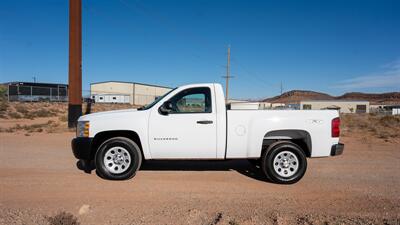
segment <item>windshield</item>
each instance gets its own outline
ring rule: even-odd
[[[177,88],[175,88],[171,90],[162,96],[157,98],[151,103],[146,105],[139,108],[137,109],[140,110],[145,110],[149,109],[159,102],[161,100],[170,93],[176,89]]]

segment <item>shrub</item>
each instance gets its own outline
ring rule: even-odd
[[[6,86],[2,85],[0,85],[0,118],[6,118],[6,112],[9,106],[6,96],[7,90]]]
[[[237,223],[234,219],[229,221],[229,225],[239,225],[238,221]]]
[[[57,114],[55,113],[50,110],[43,108],[35,111],[30,112],[29,115],[29,116],[33,118],[38,117],[49,117],[54,116]]]
[[[14,119],[18,119],[22,118],[22,115],[20,113],[12,111],[13,112],[9,112],[8,115],[9,117]]]
[[[50,225],[80,225],[80,222],[79,222],[77,217],[70,213],[62,211],[62,212],[59,213],[52,217],[46,217],[46,218]]]
[[[364,134],[368,133],[375,137],[382,139],[386,141],[391,141],[390,137],[391,138],[396,138],[400,136],[400,116],[396,116],[388,115],[385,116],[376,114],[341,114],[343,132],[345,136],[355,132],[359,132]]]
[[[28,112],[28,110],[26,106],[19,104],[20,105],[16,105],[15,108],[16,111],[22,114],[27,114]]]
[[[62,122],[67,122],[67,118],[68,120],[67,115],[61,115],[60,117],[59,115],[59,120]]]
[[[4,85],[0,85],[0,100],[6,100],[7,98],[7,87]]]
[[[390,127],[395,126],[399,126],[400,124],[400,116],[389,116],[388,115],[381,117],[379,120],[379,122],[384,126],[388,126]]]
[[[6,113],[5,109],[4,111],[2,110],[0,110],[0,111],[0,118],[7,118]],[[1,102],[0,104],[0,109],[1,107]]]

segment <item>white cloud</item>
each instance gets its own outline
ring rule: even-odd
[[[398,60],[388,63],[382,66],[382,68],[396,70],[400,70],[400,59],[398,59]]]
[[[382,66],[383,71],[379,73],[362,76],[357,77],[350,79],[344,80],[337,83],[334,87],[338,88],[347,89],[351,89],[374,88],[389,88],[393,87],[400,88],[400,60],[398,60]]]

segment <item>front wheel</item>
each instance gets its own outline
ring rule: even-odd
[[[291,142],[283,141],[272,145],[268,150],[263,153],[261,160],[262,165],[261,167],[265,175],[269,178],[274,182],[284,184],[292,184],[297,182],[304,176],[307,167],[307,163],[306,156],[300,147]]]
[[[124,137],[117,137],[106,140],[100,147],[97,152],[95,157],[96,171],[102,178],[113,180],[125,180],[131,178],[135,175],[137,170],[139,169],[142,162],[142,157],[140,149],[136,143],[129,139]]]

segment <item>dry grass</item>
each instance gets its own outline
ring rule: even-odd
[[[96,104],[92,104],[91,112],[93,113],[96,112],[100,112],[113,110],[130,109],[134,109],[139,107],[139,106],[127,104],[106,104],[98,103]],[[86,110],[87,104],[83,105],[83,112],[87,111]]]
[[[66,122],[67,118],[68,104],[66,103],[33,102],[35,103],[26,102],[24,103],[14,102],[8,103],[7,100],[2,101],[0,98],[0,119],[33,119],[37,118],[58,117],[61,122]],[[93,104],[91,108],[91,113],[97,112],[114,110],[136,108],[138,107],[127,104]],[[83,115],[86,111],[86,105],[83,105]]]
[[[68,119],[67,115],[61,115],[58,117],[60,122],[67,122],[68,120]]]
[[[371,135],[371,136],[388,141],[397,141],[400,137],[400,116],[383,115],[369,114],[342,114],[341,116],[343,136],[350,136],[355,133],[361,133],[365,136]]]
[[[29,133],[33,133],[36,132],[40,133],[42,132],[53,133],[61,131],[65,131],[65,129],[63,130],[60,125],[61,124],[52,120],[49,120],[45,123],[41,123],[28,125],[24,125],[16,124],[16,125],[5,129],[1,128],[0,127],[0,132],[4,132],[11,133],[22,131]]]
[[[7,103],[7,107],[5,111],[2,112],[0,118],[5,119],[28,119],[43,118],[56,116],[60,114],[66,113],[66,109],[65,104],[59,103],[20,103],[10,102],[12,103]]]
[[[51,117],[59,117],[59,120],[63,122],[68,120],[67,119],[68,103],[58,103],[40,102],[36,102],[32,103],[28,102],[22,103],[18,102],[14,102],[8,103],[6,99],[5,101],[0,101],[0,109],[1,109],[0,118],[7,119],[19,119],[23,118],[28,119],[42,118]],[[125,109],[137,108],[137,106],[133,106],[128,104],[93,104],[91,108],[91,113],[97,112],[114,110]],[[85,113],[87,107],[84,103],[82,112]],[[4,103],[3,106],[1,103]]]
[[[12,112],[7,112],[9,113],[5,115],[8,115],[8,119],[9,118],[14,119],[20,119],[24,117],[19,113],[14,111],[10,111]],[[5,117],[6,119],[7,117],[7,116]]]
[[[41,118],[57,116],[59,114],[65,113],[65,110],[63,110],[63,105],[65,104],[55,103],[12,103],[12,108],[13,108],[15,112],[20,114],[22,118],[32,119],[37,118]]]
[[[6,113],[8,108],[8,103],[6,98],[6,94],[7,90],[6,86],[2,85],[0,85],[0,118],[4,118],[6,117]]]
[[[8,103],[6,99],[3,103],[5,103],[7,107],[1,108],[0,119],[4,121],[11,120],[16,120],[14,125],[10,127],[5,127],[0,125],[0,132],[27,132],[24,134],[28,136],[32,133],[38,133],[43,132],[52,133],[70,131],[67,127],[67,119],[68,103],[32,102],[26,102],[22,103],[18,102],[14,102]],[[91,113],[96,112],[113,110],[135,108],[137,107],[127,104],[93,104],[91,108]],[[35,118],[48,118],[48,122],[37,122]],[[84,103],[83,108],[83,114],[86,110],[86,106]],[[31,122],[27,121],[28,118]]]

